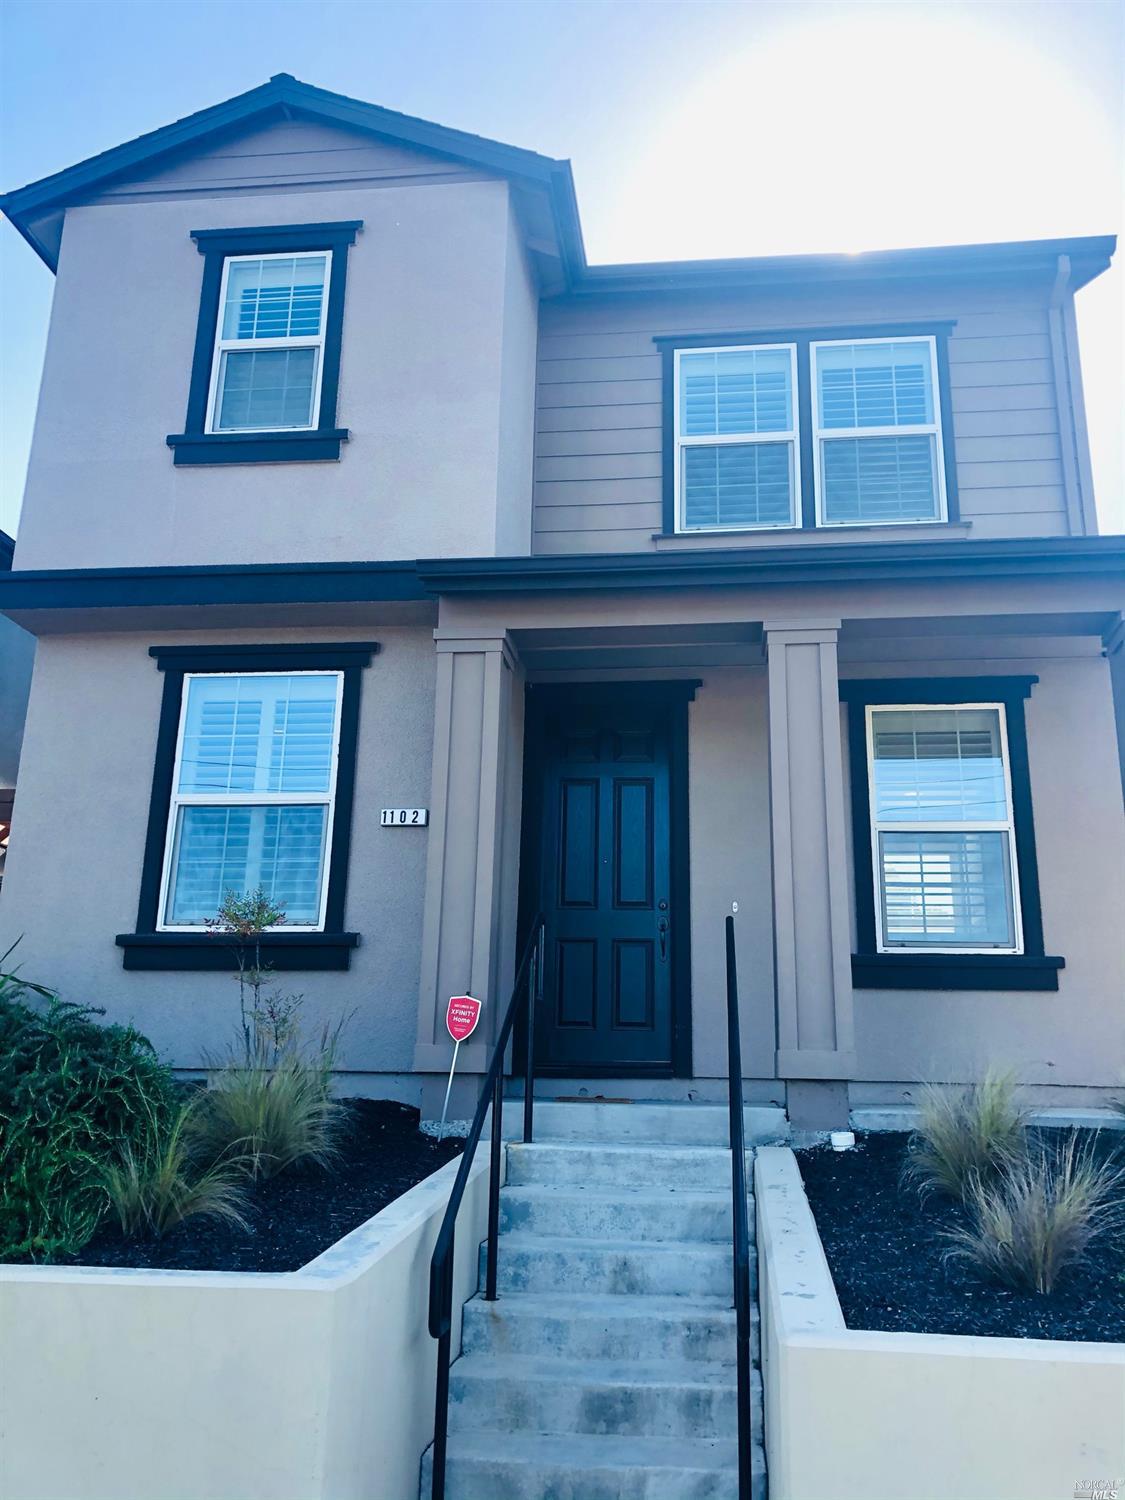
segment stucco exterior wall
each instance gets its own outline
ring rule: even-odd
[[[147,651],[159,639],[197,645],[202,639],[263,641],[300,638],[293,632],[262,631],[238,637],[225,633],[153,637],[143,633],[42,639],[31,694],[23,771],[0,909],[0,953],[18,937],[24,975],[57,988],[64,998],[106,1006],[108,1020],[135,1022],[174,1066],[199,1068],[203,1053],[223,1046],[237,1022],[237,985],[223,973],[125,972],[115,934],[134,930],[163,679]],[[382,806],[426,806],[430,791],[435,662],[431,633],[423,628],[370,628],[320,632],[320,639],[376,638],[382,648],[363,675],[351,850],[345,924],[362,935],[348,972],[283,975],[285,989],[304,992],[304,1016],[311,1029],[347,1017],[339,1054],[342,1069],[399,1076],[413,1067],[427,830],[380,828]]]
[[[1116,916],[1125,909],[1125,824],[1108,665],[1093,638],[939,633],[937,638],[841,633],[841,674],[858,677],[1038,673],[1026,715],[1046,951],[1066,958],[1058,993],[858,990],[855,995],[856,1064],[851,1076],[853,1102],[899,1101],[919,1079],[960,1081],[981,1075],[990,1063],[1014,1067],[1044,1103],[1086,1088],[1117,1089],[1125,1069],[1125,931]],[[134,927],[162,682],[146,648],[157,640],[198,643],[203,633],[135,634],[43,637],[31,698],[24,769],[0,914],[0,945],[20,937],[24,972],[72,997],[106,1005],[111,1018],[134,1020],[176,1065],[192,1069],[230,1034],[237,1010],[234,982],[221,974],[124,972],[113,936]],[[448,984],[420,1008],[427,856],[436,830],[381,829],[379,807],[430,805],[438,653],[428,627],[370,627],[311,631],[319,639],[375,638],[383,648],[364,675],[346,924],[363,939],[346,974],[293,974],[285,987],[303,991],[310,1025],[349,1015],[342,1048],[343,1084],[419,1097],[423,1079],[405,1076],[446,1065],[437,1008]],[[768,746],[769,704],[766,666],[694,664],[680,647],[683,664],[656,674],[702,678],[689,714],[693,1079],[676,1081],[676,1090],[719,1088],[726,1072],[722,920],[737,899],[746,1074],[761,1085],[754,1098],[777,1095]],[[504,779],[502,826],[488,836],[505,852],[492,908],[501,968],[512,961],[511,909],[517,884],[521,756],[513,717],[512,776]],[[575,626],[610,606],[564,600],[481,607],[514,620],[531,655],[535,627]],[[450,932],[472,907],[468,884],[454,886],[441,918]],[[297,631],[223,632],[213,640],[299,639]],[[746,619],[734,600],[700,599],[699,604]],[[654,675],[624,668],[587,677]],[[464,772],[479,787],[481,757]],[[467,1074],[481,1060],[465,1054]]]
[[[707,670],[689,710],[689,792],[691,889],[693,1070],[697,1078],[727,1079],[724,921],[734,901],[738,903],[739,988],[744,1073],[756,1079],[773,1077],[776,1039],[770,872],[767,681],[765,668]]]
[[[35,639],[10,620],[0,616],[0,790],[15,787],[23,737],[25,716],[35,653]]]
[[[376,559],[495,554],[499,545],[527,551],[530,522],[530,456],[536,303],[514,234],[509,188],[503,181],[400,179],[288,193],[177,197],[93,204],[67,210],[22,520],[18,567],[35,568]],[[338,462],[176,468],[165,437],[183,432],[204,262],[189,234],[195,229],[358,219],[365,223],[349,253],[337,423],[352,432]]]
[[[1049,643],[1021,660],[957,661],[912,668],[912,675],[966,675],[977,672],[1030,671],[1040,675],[1026,706],[1029,762],[1046,952],[1066,958],[1057,993],[856,990],[854,999],[858,1065],[856,1081],[868,1085],[920,1079],[961,1080],[981,1076],[990,1063],[1015,1069],[1022,1080],[1040,1091],[1090,1086],[1119,1090],[1125,1071],[1125,906],[1125,828],[1108,664],[1092,645],[1087,656],[1051,660]],[[864,1100],[901,1096],[900,1092],[867,1088],[856,1091]],[[856,675],[893,675],[895,669],[883,664]]]
[[[1052,642],[1005,643],[988,655],[985,642],[975,642],[969,654],[928,661],[868,662],[850,654],[843,676],[962,676],[1009,672],[1037,673],[1040,679],[1027,705],[1027,732],[1046,952],[1066,958],[1057,993],[855,989],[856,1049],[852,1096],[866,1101],[901,1098],[918,1080],[961,1081],[981,1077],[990,1064],[1014,1068],[1036,1098],[1075,1097],[1067,1091],[1092,1087],[1119,1091],[1125,1072],[1125,929],[1115,915],[1125,911],[1125,829],[1108,665],[1091,642],[1084,656],[1051,659]],[[698,1077],[726,1077],[721,922],[733,898],[740,901],[738,929],[746,1075],[772,1077],[775,1040],[767,752],[768,712],[764,668],[740,671],[705,670],[690,719],[693,952],[693,1050]],[[852,884],[850,800],[844,801],[849,824],[848,881]],[[996,653],[1020,649],[1016,658]]]

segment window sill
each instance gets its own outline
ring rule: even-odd
[[[123,966],[126,970],[235,972],[237,966],[232,944],[221,937],[207,932],[193,933],[120,933],[115,941],[123,950]],[[289,932],[265,934],[261,941],[262,959],[276,971],[340,971],[349,969],[351,950],[360,944],[358,933]]]
[[[855,988],[876,989],[928,990],[1056,991],[1059,987],[1058,973],[1065,965],[1064,958],[1005,954],[943,954],[885,953],[852,956],[852,977]]]
[[[825,527],[751,528],[722,529],[673,533],[663,532],[653,533],[656,550],[688,550],[695,548],[745,546],[749,547],[786,546],[880,540],[894,541],[931,538],[940,540],[971,535],[971,523],[962,520],[891,525],[861,525]]]
[[[350,437],[347,429],[328,428],[319,430],[305,430],[271,433],[185,434],[168,435],[165,442],[174,451],[175,466],[325,461],[340,460],[340,444]]]

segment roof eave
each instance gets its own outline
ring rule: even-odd
[[[1072,265],[1071,284],[1076,291],[1109,267],[1116,245],[1116,235],[865,252],[854,255],[832,254],[598,265],[586,267],[576,291],[584,295],[689,290],[736,285],[773,286],[895,280],[976,279],[1017,274],[1054,278],[1060,254],[1069,256]]]
[[[940,543],[929,541],[822,543],[785,547],[750,547],[669,552],[458,558],[389,562],[204,565],[17,571],[0,573],[0,612],[31,628],[37,613],[240,606],[414,604],[452,594],[546,593],[869,582],[1081,576],[1125,579],[1125,536],[1077,538],[986,539]]]
[[[0,208],[53,272],[57,267],[57,256],[34,235],[27,222],[48,210],[80,198],[123,175],[185,149],[202,139],[283,110],[332,120],[516,180],[528,182],[548,192],[571,276],[577,268],[566,254],[566,245],[582,247],[570,163],[310,86],[284,73],[256,88],[180,119],[1,196]]]
[[[846,582],[926,578],[994,578],[1016,576],[1110,575],[1125,578],[1125,536],[1072,538],[992,538],[941,543],[929,541],[823,543],[786,547],[748,547],[665,552],[547,555],[519,558],[439,559],[418,561],[417,570],[422,585],[433,594],[544,592]]]

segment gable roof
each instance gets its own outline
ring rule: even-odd
[[[584,265],[585,261],[570,163],[398,112],[304,83],[287,73],[279,73],[263,85],[194,113],[0,197],[0,207],[53,272],[57,267],[58,244],[37,233],[33,220],[78,198],[91,195],[117,179],[185,153],[214,135],[294,115],[339,124],[542,188],[549,194],[563,261]]]
[[[808,282],[852,282],[1016,275],[1054,278],[1064,255],[1069,262],[1068,286],[1076,290],[1108,268],[1117,242],[1113,235],[840,254],[821,254],[588,266],[570,162],[444,126],[310,85],[282,72],[263,84],[0,197],[0,208],[52,271],[56,270],[63,209],[124,177],[187,153],[210,137],[294,115],[339,124],[508,178],[546,196],[566,292],[576,295],[698,290],[742,286],[766,287]]]

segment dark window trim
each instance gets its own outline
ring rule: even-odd
[[[708,535],[707,531],[677,532],[675,489],[676,461],[674,430],[675,354],[680,349],[771,344],[796,345],[801,509],[797,530],[832,530],[816,525],[811,389],[811,344],[824,340],[856,340],[897,337],[933,337],[935,341],[942,448],[946,482],[946,523],[960,520],[947,341],[956,320],[807,328],[758,330],[754,332],[668,334],[653,336],[662,358],[662,490],[663,536]],[[898,523],[907,532],[911,523]],[[757,528],[739,528],[746,533]],[[870,524],[895,525],[887,522]]]
[[[972,990],[1058,990],[1058,973],[1066,960],[1045,955],[1024,704],[1038,679],[1036,675],[979,677],[842,680],[839,687],[841,701],[847,704],[857,947],[852,963],[853,983],[868,988]],[[904,703],[951,704],[1000,701],[1005,709],[1024,948],[1024,954],[878,953],[876,939],[875,880],[870,833],[870,807],[865,712],[868,705]]]
[[[324,928],[315,932],[278,932],[264,936],[261,949],[268,963],[281,970],[348,969],[351,949],[359,944],[358,934],[343,931],[350,846],[362,673],[380,647],[374,642],[247,645],[155,646],[149,651],[164,678],[135,932],[117,935],[125,969],[162,970],[228,970],[233,966],[228,944],[208,933],[170,933],[157,931],[159,899],[185,675],[194,672],[342,671],[343,675],[338,761]]]
[[[348,439],[348,430],[336,424],[348,252],[363,221],[339,222],[191,231],[192,237],[205,260],[184,432],[167,436],[177,466],[298,461],[338,460],[341,442]],[[332,251],[317,428],[310,430],[223,434],[205,432],[205,425],[224,263],[230,256],[278,253],[285,251]]]

